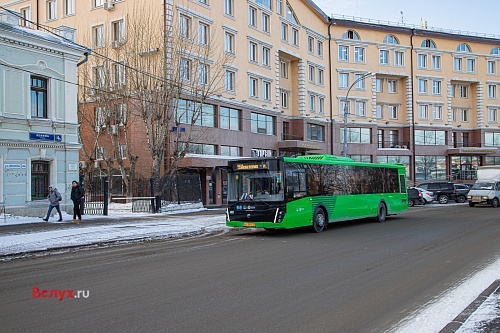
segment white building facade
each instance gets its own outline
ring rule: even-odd
[[[63,207],[70,204],[71,180],[79,180],[78,151],[81,147],[78,136],[77,95],[77,65],[79,61],[84,61],[90,50],[71,41],[74,36],[74,29],[63,27],[54,30],[59,35],[25,28],[19,26],[20,19],[14,13],[3,11],[0,16],[0,199],[9,214],[39,216],[46,214],[48,187],[52,183],[63,195]]]

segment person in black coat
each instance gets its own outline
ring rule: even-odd
[[[83,195],[83,191],[81,187],[75,179],[72,183],[71,198],[72,201],[74,206],[73,211],[73,218],[72,223],[76,223],[74,222],[80,223],[81,221],[80,203],[82,199]],[[78,221],[75,220],[78,215]]]

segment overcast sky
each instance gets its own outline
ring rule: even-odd
[[[433,27],[451,30],[457,30],[489,34],[500,35],[500,0],[477,0],[473,1],[455,0],[421,0],[417,1],[413,0],[313,0],[328,16],[335,15],[342,15],[396,22],[402,21],[406,24],[419,25],[421,18],[428,22],[428,27]]]

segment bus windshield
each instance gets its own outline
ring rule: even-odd
[[[263,170],[249,172],[248,171],[228,173],[229,188],[228,189],[228,202],[241,201],[283,201],[284,199],[282,177],[281,173],[279,172]]]

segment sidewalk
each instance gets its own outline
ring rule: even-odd
[[[225,225],[225,209],[199,209],[157,214],[138,213],[111,211],[109,216],[94,216],[84,215],[82,223],[78,224],[70,223],[72,216],[63,213],[64,222],[56,222],[58,217],[53,217],[46,223],[41,218],[9,216],[5,221],[4,216],[0,216],[0,261],[4,261],[25,256],[29,254],[51,250],[62,250],[74,247],[122,243],[144,240],[188,237],[216,232],[223,232],[228,229]],[[405,327],[400,327],[393,331],[397,333],[456,333],[483,333],[500,332],[500,279],[498,279],[484,291],[475,288],[476,294],[466,302],[451,302],[449,298],[456,300],[466,294],[464,288],[470,292],[470,286],[466,285],[446,294],[439,300],[440,308],[449,307],[455,303],[455,313],[462,312],[452,320],[450,316],[448,325],[425,324],[434,321],[435,316],[443,315],[438,308],[422,309],[421,314],[408,319],[411,323]],[[480,294],[467,308],[466,303]],[[434,311],[434,317],[428,313]],[[496,278],[500,277],[496,271]]]

